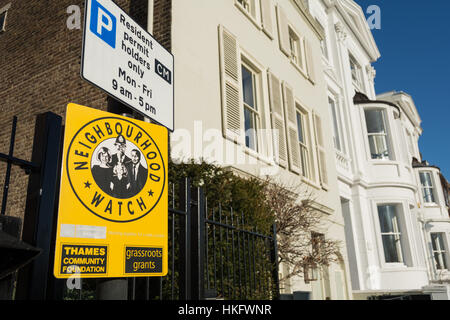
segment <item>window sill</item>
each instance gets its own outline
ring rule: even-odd
[[[318,190],[322,190],[322,186],[319,184],[301,175],[300,175],[302,182],[303,182],[313,187]]]
[[[254,17],[238,3],[236,2],[235,1],[235,6],[253,23],[256,28],[260,31],[262,30],[262,28],[261,24],[257,21],[255,17]]]
[[[438,204],[434,203],[425,203],[422,205],[426,208],[440,208],[440,206]]]
[[[448,269],[437,269],[436,272],[437,275],[445,277],[450,276],[450,273]]]
[[[250,148],[245,145],[243,145],[244,151],[245,153],[254,157],[254,158],[258,158],[259,156],[259,155],[258,151],[256,151]]]
[[[384,159],[386,160],[374,159],[369,158],[369,163],[373,165],[398,165],[398,163],[396,160]]]
[[[384,263],[382,267],[383,271],[391,272],[392,271],[403,271],[409,267],[403,263]]]
[[[244,153],[245,153],[252,157],[257,159],[258,160],[263,162],[268,165],[279,165],[273,161],[270,157],[265,156],[254,150],[244,145],[243,144]]]
[[[306,72],[296,63],[291,59],[289,57],[289,59],[291,63],[298,72],[300,72],[305,79],[309,80],[309,78]]]

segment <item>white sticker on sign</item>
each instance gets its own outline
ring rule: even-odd
[[[60,237],[65,238],[69,238],[92,239],[106,239],[107,228],[102,226],[87,226],[83,225],[65,224],[61,224]]]

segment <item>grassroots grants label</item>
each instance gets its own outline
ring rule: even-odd
[[[134,247],[125,247],[125,274],[142,273],[162,273],[162,263],[163,249],[161,248]]]
[[[152,212],[161,198],[166,180],[164,161],[158,145],[149,133],[133,122],[125,119],[113,117],[103,117],[88,122],[78,130],[71,141],[66,156],[66,168],[69,182],[78,200],[93,214],[103,219],[114,222],[131,222],[142,218]]]
[[[107,246],[79,245],[62,245],[62,254],[60,270],[61,274],[107,274],[107,255],[108,253]]]

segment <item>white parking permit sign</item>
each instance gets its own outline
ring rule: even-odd
[[[86,4],[81,73],[82,78],[105,91],[117,100],[173,131],[174,127],[174,68],[174,56],[160,44],[111,0],[87,0]]]

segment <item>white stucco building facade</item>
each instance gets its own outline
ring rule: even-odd
[[[389,92],[378,95],[379,99],[386,100],[401,106],[404,114],[403,121],[405,143],[404,152],[411,160],[415,184],[417,188],[416,193],[416,205],[412,209],[417,218],[421,232],[419,236],[422,241],[423,253],[428,274],[429,285],[423,288],[424,292],[432,294],[435,299],[443,299],[448,300],[450,296],[450,258],[449,254],[450,242],[450,204],[448,195],[449,189],[449,184],[438,167],[430,164],[424,159],[419,151],[418,139],[421,133],[420,125],[421,121],[411,97],[403,92]]]
[[[433,275],[433,254],[448,257],[448,209],[439,193],[437,183],[432,188],[436,195],[436,202],[421,206],[422,189],[419,174],[420,170],[413,165],[413,158],[420,159],[418,139],[422,131],[417,110],[411,97],[403,93],[392,93],[376,96],[374,85],[375,71],[371,64],[381,57],[361,9],[353,0],[317,1],[308,1],[310,12],[325,29],[325,38],[322,44],[322,58],[328,93],[328,100],[338,177],[337,181],[345,224],[346,239],[354,299],[361,299],[381,295],[433,294],[433,298],[445,297],[445,287],[434,286],[436,274]],[[432,176],[428,181],[438,181],[437,169],[428,168]],[[439,270],[439,275],[444,277],[445,271]],[[429,231],[423,223],[428,223]],[[446,261],[441,259],[441,266]]]
[[[171,137],[171,156],[175,161],[201,158],[232,169],[240,174],[264,178],[268,175],[288,185],[306,188],[314,192],[317,210],[321,211],[326,218],[326,225],[315,231],[329,239],[345,241],[344,219],[341,209],[333,144],[331,119],[328,111],[327,84],[324,76],[321,58],[321,41],[324,37],[324,31],[299,0],[198,0],[194,1],[172,1],[172,51],[175,57],[175,130]],[[318,280],[306,283],[303,277],[295,277],[281,284],[282,293],[314,299],[352,299],[352,294],[346,248],[344,244],[340,253],[340,261],[319,272]],[[288,271],[283,264],[280,268],[281,276]]]

